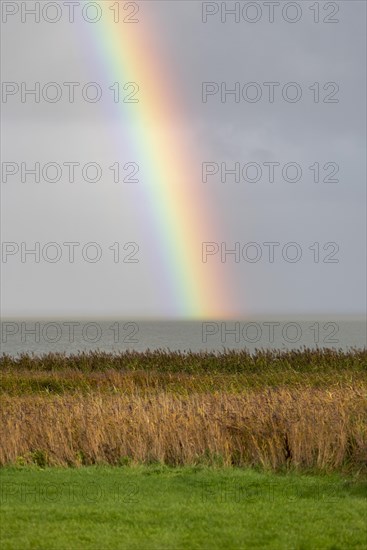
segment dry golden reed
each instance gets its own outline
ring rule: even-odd
[[[154,461],[172,465],[203,463],[246,466],[260,465],[275,469],[285,466],[331,470],[347,466],[363,469],[367,466],[367,408],[364,392],[354,386],[340,390],[306,389],[292,390],[272,389],[240,395],[230,394],[196,394],[186,397],[163,393],[150,397],[116,395],[56,396],[51,398],[36,396],[3,398],[3,410],[0,435],[1,439],[0,465],[34,461],[45,465],[119,464],[124,460],[146,463]]]
[[[367,412],[366,351],[343,352],[304,350],[300,352],[230,352],[223,354],[185,354],[162,352],[135,353],[115,355],[97,353],[74,356],[52,355],[41,357],[24,356],[20,358],[2,357],[2,412],[0,420],[0,465],[36,463],[40,466],[52,465],[75,466],[94,464],[161,463],[172,465],[192,465],[202,463],[214,465],[260,466],[271,469],[285,468],[331,470],[348,469],[367,472]]]

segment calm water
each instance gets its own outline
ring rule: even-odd
[[[225,348],[254,350],[258,348],[294,349],[304,347],[323,347],[348,349],[353,347],[362,348],[367,347],[367,326],[365,321],[337,321],[333,320],[303,321],[225,321],[221,322],[179,321],[137,321],[119,320],[103,321],[87,320],[73,321],[61,320],[5,321],[1,321],[1,352],[14,355],[31,351],[38,355],[50,352],[61,352],[72,353],[91,350],[118,351],[131,350],[144,351],[148,349],[193,350],[221,351]]]

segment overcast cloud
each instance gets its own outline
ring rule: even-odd
[[[184,106],[185,125],[174,130],[183,135],[203,162],[235,164],[254,162],[261,166],[263,176],[259,182],[221,182],[219,174],[201,182],[201,163],[193,167],[206,198],[204,206],[216,222],[212,234],[198,235],[198,251],[203,240],[232,243],[296,242],[302,248],[302,259],[295,263],[282,260],[280,252],[274,262],[220,262],[219,255],[209,258],[206,272],[219,271],[232,296],[233,317],[275,315],[363,315],[366,311],[366,104],[366,77],[366,3],[362,1],[337,1],[339,23],[313,22],[312,2],[295,2],[302,7],[302,19],[292,24],[284,21],[277,10],[274,24],[268,22],[265,2],[258,2],[264,15],[258,23],[221,21],[219,12],[202,22],[202,2],[138,2],[140,25],[148,25],[164,50],[171,74]],[[116,185],[111,181],[89,182],[21,182],[17,175],[2,181],[2,242],[98,242],[107,248],[115,242],[139,242],[140,262],[135,264],[113,264],[110,259],[93,264],[77,260],[73,263],[22,262],[15,256],[2,263],[2,312],[4,316],[162,316],[174,313],[162,281],[169,281],[152,220],[150,203],[139,185]],[[16,95],[2,103],[2,163],[97,162],[105,168],[116,162],[140,161],[131,145],[132,119],[122,122],[104,100],[97,105],[81,101],[74,103],[21,102]],[[99,82],[106,88],[112,84],[104,59],[96,27],[79,19],[73,25],[63,18],[57,23],[22,23],[18,13],[2,24],[2,80],[6,82]],[[264,96],[256,103],[230,98],[223,104],[219,93],[202,102],[202,82],[226,83],[229,87],[256,81],[261,87]],[[293,161],[302,167],[302,178],[297,182],[283,181],[280,168]],[[284,100],[280,91],[288,82],[298,82],[303,97],[296,103]],[[329,82],[338,84],[337,103],[322,101],[334,88],[322,89]],[[273,183],[267,180],[268,169],[263,162],[281,163]],[[279,82],[273,103],[269,102],[264,82]],[[310,246],[320,242],[321,261],[316,264]],[[320,163],[320,183],[315,182],[309,166]],[[338,165],[337,183],[321,181]],[[311,84],[320,83],[320,102],[315,103]],[[324,243],[337,243],[339,250],[322,250]],[[329,13],[325,2],[320,2],[320,19]],[[326,263],[322,260],[333,252],[339,263]]]

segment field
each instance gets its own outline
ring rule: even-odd
[[[135,549],[244,549],[260,548],[312,550],[321,548],[339,550],[364,549],[366,541],[366,484],[361,480],[347,480],[337,475],[311,476],[296,474],[283,475],[231,468],[138,466],[121,468],[105,467],[90,467],[75,469],[4,469],[2,476],[2,546],[3,550],[54,549]]]
[[[175,353],[162,351],[113,355],[98,352],[73,356],[52,354],[41,357],[25,355],[15,358],[3,356],[1,362],[1,391],[0,458],[2,486],[2,543],[4,548],[206,548],[363,548],[367,541],[365,525],[367,487],[367,351],[304,350],[300,351],[271,352]]]

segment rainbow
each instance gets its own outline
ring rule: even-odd
[[[204,193],[203,185],[198,178],[201,162],[189,141],[180,133],[185,126],[185,108],[175,81],[173,68],[165,59],[164,52],[168,45],[160,44],[160,30],[146,3],[137,24],[115,23],[112,12],[107,13],[103,0],[98,0],[104,11],[99,23],[93,26],[92,32],[98,34],[98,48],[102,49],[102,56],[111,82],[127,83],[132,82],[139,84],[139,104],[116,103],[116,109],[123,128],[128,116],[134,132],[130,137],[140,169],[139,178],[146,203],[150,205],[154,228],[149,227],[150,234],[154,236],[156,249],[160,251],[161,257],[158,267],[161,282],[159,290],[171,316],[190,319],[227,318],[231,316],[229,292],[218,262],[203,264],[201,257],[202,242],[212,241],[217,230],[214,213]]]

